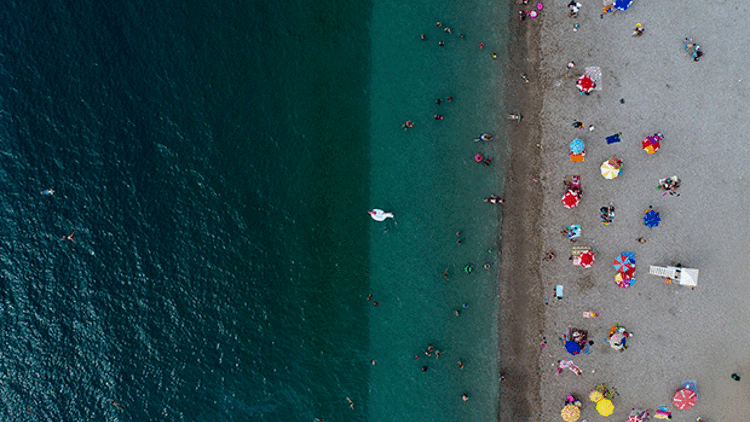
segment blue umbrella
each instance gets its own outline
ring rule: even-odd
[[[570,146],[570,150],[572,154],[580,154],[584,151],[585,147],[584,142],[580,139],[576,138],[571,142]]]
[[[614,8],[618,10],[623,11],[627,10],[630,6],[632,4],[633,0],[614,0],[614,5],[613,3]]]
[[[644,223],[647,227],[652,228],[658,226],[660,221],[660,216],[658,212],[654,210],[650,210],[645,213],[645,214],[643,218]]]
[[[568,340],[565,344],[566,349],[571,355],[575,355],[579,353],[580,353],[581,349],[580,345],[574,341],[570,340]]]

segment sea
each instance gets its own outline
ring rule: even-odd
[[[509,152],[504,87],[508,67],[508,3],[484,0],[397,0],[177,1],[6,0],[0,4],[0,312],[0,421],[495,421],[502,356],[498,356],[498,274],[502,206],[482,201],[493,194],[501,196]],[[377,208],[394,213],[394,219],[375,222],[366,211]],[[493,134],[493,141],[474,141],[482,133]]]

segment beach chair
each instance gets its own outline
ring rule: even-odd
[[[660,277],[672,279],[674,276],[674,270],[670,270],[670,269],[666,267],[650,266],[649,269],[649,274],[658,276]]]

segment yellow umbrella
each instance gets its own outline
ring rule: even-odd
[[[617,177],[620,173],[620,167],[613,163],[611,159],[604,162],[601,166],[601,172],[602,176],[606,179],[613,179]]]
[[[612,403],[609,399],[603,398],[597,402],[596,408],[600,415],[607,417],[611,415],[614,411],[614,407]]]
[[[578,420],[580,416],[580,409],[576,406],[572,404],[567,404],[561,411],[561,416],[565,422],[574,422]]]
[[[604,398],[602,393],[598,391],[592,391],[589,396],[589,399],[594,402],[597,402]]]

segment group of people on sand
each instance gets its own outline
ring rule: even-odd
[[[685,41],[685,50],[689,51],[692,50],[693,52],[691,56],[695,62],[699,61],[699,60],[704,54],[701,48],[698,44],[694,42],[692,38],[687,38],[686,36]]]

